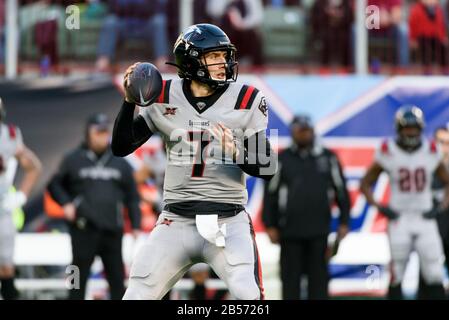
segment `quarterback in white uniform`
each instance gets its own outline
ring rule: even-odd
[[[4,120],[6,114],[4,106],[0,98],[0,266],[1,296],[5,300],[18,298],[18,293],[14,286],[14,266],[13,261],[15,228],[12,216],[13,210],[24,205],[40,173],[41,164],[37,157],[23,144],[21,132],[16,126],[4,124]],[[25,175],[19,190],[16,192],[10,192],[10,189],[13,184],[15,167],[13,158],[17,158],[19,165],[25,170]]]
[[[276,173],[277,157],[271,149],[265,133],[268,121],[268,111],[264,96],[257,88],[235,82],[237,75],[236,49],[224,32],[216,26],[208,24],[199,24],[187,28],[180,36],[174,47],[174,53],[180,79],[167,80],[163,82],[161,93],[157,101],[144,109],[134,118],[135,105],[126,97],[115,123],[111,147],[115,155],[124,156],[132,152],[156,132],[160,134],[165,143],[167,152],[167,164],[164,183],[164,208],[152,233],[136,256],[131,267],[129,285],[123,299],[161,299],[192,265],[198,262],[207,262],[225,283],[234,298],[248,300],[263,299],[264,293],[258,252],[254,237],[254,229],[249,215],[245,210],[247,195],[245,173],[268,180]],[[125,88],[128,88],[129,74],[133,73],[133,65],[125,76]]]
[[[424,126],[424,119],[422,110],[415,106],[406,106],[399,109],[396,115],[396,122],[397,138],[384,141],[375,156],[375,160],[361,181],[361,189],[370,204],[376,206],[382,214],[389,218],[388,231],[392,261],[391,266],[391,278],[389,292],[389,299],[402,299],[401,284],[410,254],[414,249],[418,253],[423,277],[429,288],[427,295],[424,299],[445,299],[443,284],[443,264],[444,258],[441,241],[435,217],[443,213],[448,206],[447,187],[449,183],[449,176],[441,161],[442,157],[435,142],[429,142],[421,137]],[[384,170],[390,176],[391,198],[388,206],[381,205],[374,198],[370,187]],[[433,206],[431,186],[434,173],[446,184],[446,197],[440,206]]]

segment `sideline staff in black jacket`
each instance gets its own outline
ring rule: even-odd
[[[340,210],[340,224],[337,237],[340,241],[347,233],[349,229],[350,201],[341,167],[335,154],[315,142],[313,126],[308,116],[296,116],[291,125],[291,132],[293,140],[292,146],[279,154],[279,171],[265,188],[263,219],[268,235],[273,243],[280,243],[281,249],[281,256],[280,260],[283,299],[300,299],[300,283],[302,274],[308,274],[308,299],[328,299],[327,240],[330,232],[331,212],[331,205],[335,200]]]
[[[109,122],[107,116],[103,114],[94,114],[89,119],[86,126],[86,142],[65,156],[58,171],[51,180],[48,189],[52,197],[63,207],[65,216],[70,224],[70,233],[72,242],[73,264],[79,268],[80,274],[80,288],[70,290],[70,299],[84,299],[87,281],[92,263],[97,254],[101,257],[110,287],[111,299],[121,299],[124,293],[124,268],[122,256],[123,218],[123,208],[127,207],[133,230],[136,235],[140,227],[140,221],[141,215],[139,205],[140,200],[134,179],[132,169],[125,159],[113,156],[109,144],[110,137]]]

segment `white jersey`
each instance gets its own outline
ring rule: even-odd
[[[15,228],[11,214],[3,208],[4,199],[13,183],[15,173],[17,166],[17,162],[15,156],[22,144],[22,137],[20,131],[17,127],[0,123],[0,265],[13,265]]]
[[[244,131],[248,136],[257,132],[266,130],[268,121],[266,102],[261,92],[253,87],[236,83],[232,83],[223,88],[216,91],[212,96],[205,98],[197,98],[192,96],[188,84],[181,80],[164,81],[162,93],[157,102],[150,106],[141,109],[141,114],[152,132],[159,132],[166,145],[168,162],[165,174],[164,187],[164,202],[170,203],[195,200],[237,204],[245,205],[247,201],[246,181],[242,170],[226,156],[224,164],[220,142],[210,139],[207,132],[220,121],[235,133]]]
[[[6,125],[0,122],[0,199],[4,197],[8,191],[11,186],[12,186],[15,168],[13,168],[14,164],[13,160],[15,156],[19,149],[23,145],[22,136],[20,130],[16,127],[12,125]]]
[[[375,156],[375,160],[388,174],[390,179],[391,195],[389,204],[393,210],[400,212],[424,212],[429,210],[433,207],[431,186],[434,172],[442,160],[442,156],[435,143],[424,140],[420,148],[412,152],[408,152],[400,148],[394,140],[390,139],[383,142],[377,151]]]

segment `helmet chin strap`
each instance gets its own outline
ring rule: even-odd
[[[181,68],[179,65],[173,62],[167,61],[169,62],[165,62],[165,64],[173,66],[179,69]]]

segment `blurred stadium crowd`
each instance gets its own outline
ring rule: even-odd
[[[114,70],[121,62],[151,56],[160,68],[165,67],[162,62],[172,53],[169,44],[174,43],[179,32],[181,0],[175,0],[101,0],[80,1],[50,0],[33,1],[21,0],[19,4],[20,47],[21,71],[38,66],[45,75],[49,71],[66,73],[75,68],[87,67],[89,71],[95,70],[99,72]],[[288,69],[307,73],[330,72],[351,73],[354,65],[354,40],[355,0],[193,0],[193,23],[206,22],[213,23],[223,28],[239,48],[240,65],[249,67],[253,71],[263,71],[273,66],[279,70],[288,65]],[[369,66],[372,73],[387,73],[400,74],[440,72],[446,73],[447,61],[449,1],[445,0],[367,0],[368,5],[374,5],[378,9],[368,9],[368,15],[377,14],[370,23],[376,25],[369,33]],[[66,7],[75,3],[80,11],[80,30],[66,29]],[[0,0],[0,61],[4,62],[5,32],[5,0]],[[432,71],[431,64],[439,65],[438,71]],[[70,62],[75,62],[70,69]]]

